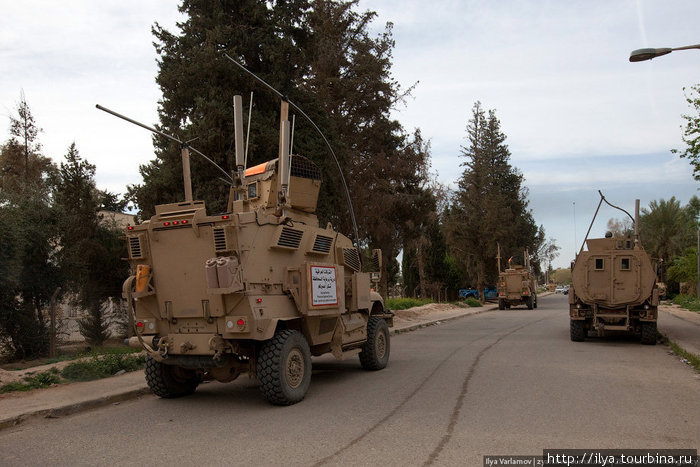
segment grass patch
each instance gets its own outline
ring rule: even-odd
[[[388,309],[393,310],[402,310],[424,305],[435,302],[431,299],[425,299],[403,298],[390,298],[386,300],[386,305]]]
[[[670,347],[674,354],[686,360],[686,361],[696,372],[700,373],[700,358],[693,354],[688,352],[680,347],[679,345],[674,342],[669,340],[665,335],[663,338],[662,343]]]
[[[54,367],[47,371],[27,376],[20,381],[5,384],[0,387],[0,393],[5,393],[17,391],[26,391],[48,387],[55,384],[78,381],[89,381],[109,377],[122,370],[128,372],[143,369],[145,362],[145,355],[130,355],[134,352],[117,351],[107,354],[91,353],[86,359],[70,363],[60,371]],[[85,353],[81,357],[86,358]]]
[[[672,300],[673,303],[678,305],[691,311],[700,312],[700,300],[699,298],[686,295],[676,295]]]
[[[478,300],[472,297],[468,297],[465,302],[471,307],[481,307],[482,305]]]
[[[0,387],[0,393],[5,393],[17,391],[28,391],[34,389],[44,388],[61,382],[61,377],[59,376],[59,372],[55,367],[50,370],[34,375],[27,376],[22,379],[24,380],[5,384]]]
[[[61,371],[61,376],[67,380],[72,381],[89,381],[109,377],[122,370],[127,372],[142,369],[145,363],[145,357],[142,355],[130,355],[122,353],[112,353],[114,354],[102,355],[93,354],[89,360],[84,360],[75,362],[68,365]]]
[[[54,358],[39,358],[27,361],[18,361],[10,362],[0,365],[0,368],[11,371],[22,370],[38,366],[53,364],[65,361],[69,361],[83,358],[95,355],[109,355],[116,354],[121,355],[125,354],[138,353],[142,349],[137,349],[126,346],[120,343],[116,344],[90,348],[85,345],[67,346],[59,349],[59,355]]]

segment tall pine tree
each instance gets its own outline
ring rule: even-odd
[[[102,223],[98,214],[105,199],[114,202],[113,196],[107,196],[96,188],[94,179],[95,167],[81,157],[74,142],[69,148],[54,180],[54,201],[58,219],[57,229],[60,241],[57,258],[61,268],[67,289],[75,293],[80,306],[87,311],[87,315],[79,322],[80,333],[93,345],[100,345],[110,337],[109,325],[103,312],[103,304],[109,297],[120,297],[122,280],[128,275],[127,263],[119,259],[126,256],[126,249],[123,241],[119,239],[120,233],[112,226]]]
[[[48,332],[45,310],[53,293],[59,285],[59,273],[52,258],[55,235],[55,216],[50,203],[48,177],[55,170],[50,160],[42,155],[38,137],[41,130],[37,125],[23,94],[16,110],[17,114],[10,117],[10,139],[0,147],[0,335],[6,343],[8,353],[15,358],[27,358],[43,354],[48,350]]]
[[[192,144],[227,170],[233,167],[233,124],[232,95],[255,91],[255,102],[250,132],[248,166],[276,158],[278,149],[279,99],[224,58],[225,51],[298,104],[322,129],[336,152],[349,187],[359,228],[359,243],[364,246],[383,249],[388,269],[398,270],[395,260],[400,244],[402,218],[397,212],[411,213],[416,191],[428,160],[424,152],[415,150],[417,142],[390,115],[393,107],[402,100],[402,91],[391,75],[391,55],[394,45],[390,24],[376,38],[369,34],[369,25],[376,15],[372,12],[356,12],[357,1],[316,0],[272,1],[254,0],[211,2],[204,0],[184,0],[180,9],[187,17],[177,35],[156,25],[154,30],[160,70],[157,79],[164,96],[160,104],[160,129],[186,140],[199,138]],[[324,177],[318,212],[322,224],[330,220],[341,232],[352,232],[350,218],[336,168],[316,130],[301,118],[296,118],[293,152],[306,156],[319,165]],[[178,147],[168,140],[155,136],[156,160],[141,167],[143,184],[131,186],[129,191],[144,216],[149,218],[156,204],[182,199],[182,175]],[[194,198],[205,200],[211,212],[224,211],[229,187],[219,180],[220,173],[196,156],[192,157]]]
[[[475,102],[472,111],[472,116],[467,127],[467,144],[463,146],[461,156],[467,160],[462,164],[465,168],[458,182],[458,188],[449,211],[447,226],[448,243],[454,254],[465,267],[473,285],[482,291],[485,286],[494,284],[497,277],[496,251],[499,244],[504,258],[521,256],[526,248],[535,253],[538,241],[538,229],[528,208],[526,188],[522,186],[523,176],[518,170],[510,165],[511,154],[494,111],[490,110],[487,115],[480,102]]]

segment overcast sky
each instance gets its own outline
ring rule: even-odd
[[[649,62],[629,63],[630,50],[646,47],[674,47],[700,43],[700,0],[500,1],[472,0],[361,0],[360,8],[378,11],[372,30],[379,33],[388,20],[395,25],[394,77],[406,88],[417,82],[413,95],[395,115],[408,131],[418,127],[431,142],[433,168],[443,183],[452,185],[462,171],[460,152],[472,106],[478,99],[486,109],[495,109],[512,154],[512,164],[523,172],[535,220],[563,248],[554,266],[567,266],[585,234],[602,191],[610,200],[632,212],[635,197],[646,207],[654,199],[677,197],[684,205],[700,186],[693,180],[690,165],[670,152],[672,148],[683,148],[680,115],[691,112],[685,101],[683,88],[700,82],[700,50],[677,51]],[[157,102],[161,95],[155,81],[157,69],[151,26],[156,22],[176,33],[177,1],[0,1],[0,142],[8,139],[9,115],[13,114],[22,90],[40,127],[44,153],[58,162],[74,140],[82,156],[97,166],[97,186],[123,194],[126,185],[141,182],[137,166],[153,158],[150,133],[94,109],[96,102],[148,124],[157,123]],[[623,215],[609,208],[602,209],[591,235],[602,236],[607,219]]]

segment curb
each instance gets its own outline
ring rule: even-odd
[[[463,314],[453,316],[442,319],[438,319],[421,323],[415,324],[404,328],[392,330],[392,334],[397,335],[417,330],[423,328],[437,325],[441,323],[476,315],[487,312],[497,310],[499,306],[495,305],[492,305],[488,307],[482,307],[482,309],[476,310],[473,312],[466,312]]]
[[[0,431],[17,426],[28,420],[38,418],[58,418],[100,407],[133,399],[150,393],[150,389],[146,387],[111,395],[99,397],[90,400],[65,405],[49,409],[44,409],[32,411],[10,418],[0,420]]]

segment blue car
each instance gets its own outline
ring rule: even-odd
[[[466,299],[470,297],[474,298],[478,300],[480,295],[478,290],[470,288],[468,289],[459,289],[459,295],[460,299]],[[496,287],[485,287],[485,300],[497,299],[497,291]]]

